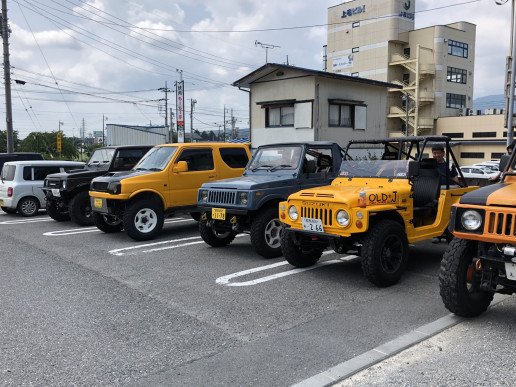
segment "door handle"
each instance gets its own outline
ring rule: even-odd
[[[208,178],[214,178],[217,176],[215,175],[209,175]]]

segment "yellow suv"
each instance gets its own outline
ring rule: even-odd
[[[468,187],[450,147],[448,136],[418,136],[372,140],[353,140],[348,143],[338,177],[328,186],[303,190],[289,196],[288,200],[280,203],[280,220],[285,224],[281,241],[282,251],[287,261],[297,267],[307,267],[317,263],[325,248],[330,247],[338,253],[356,251],[360,254],[364,275],[377,286],[388,286],[397,282],[405,269],[408,259],[408,244],[434,237],[441,237],[446,232],[451,206],[464,194],[478,187]],[[440,146],[447,150],[446,162],[450,167],[439,168],[436,159],[427,156],[433,146]],[[459,174],[461,183],[452,179],[455,170]]]
[[[162,230],[165,215],[173,215],[179,213],[190,213],[194,219],[199,220],[200,214],[196,206],[198,189],[204,183],[216,180],[241,176],[250,157],[249,144],[225,143],[176,143],[156,146],[148,151],[134,167],[131,171],[110,173],[92,180],[89,192],[94,223],[101,230],[107,233],[117,232],[123,229],[135,240],[148,240],[153,238]]]

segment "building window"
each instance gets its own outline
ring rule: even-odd
[[[360,52],[359,51],[359,47],[353,47],[352,49],[352,53]]]
[[[294,126],[294,108],[292,104],[288,106],[283,106],[273,107],[273,106],[266,108],[266,127],[290,126]]]
[[[406,57],[410,57],[410,47],[406,48],[404,48],[404,54]]]
[[[329,126],[334,127],[353,127],[353,112],[354,110],[352,105],[338,104],[329,104]]]
[[[447,93],[446,96],[446,108],[465,108],[466,104],[466,96],[457,94]]]
[[[457,41],[449,40],[448,43],[448,54],[465,58],[469,57],[468,56],[468,44],[459,42]]]
[[[352,23],[352,28],[355,28],[360,26],[360,22],[356,22]]]
[[[458,133],[442,133],[443,136],[447,136],[451,138],[464,138],[464,133],[456,132]]]
[[[472,135],[473,138],[488,137],[496,137],[496,132],[473,132]]]
[[[506,132],[508,131],[504,131],[503,133],[503,137],[504,137],[506,138],[508,133]],[[513,138],[516,138],[516,132],[513,132]]]
[[[491,159],[499,159],[504,155],[506,154],[504,153],[492,152],[491,155]]]
[[[461,152],[461,158],[478,158],[483,159],[484,157],[484,152]]]
[[[408,73],[404,73],[403,76],[403,81],[405,84],[409,84],[410,80],[410,74]]]
[[[447,81],[450,82],[465,84],[467,83],[467,71],[468,70],[451,67],[447,67]]]

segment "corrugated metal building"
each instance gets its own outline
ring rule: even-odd
[[[166,128],[163,126],[140,126],[111,124],[107,124],[106,127],[107,134],[106,139],[106,145],[157,145],[166,143],[168,134]]]

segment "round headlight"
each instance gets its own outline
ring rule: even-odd
[[[202,192],[201,190],[200,197],[200,201],[203,202],[207,202],[208,200],[208,191],[204,190]]]
[[[110,182],[107,189],[108,193],[115,194],[120,194],[121,190],[121,183],[118,181],[114,181],[116,182]]]
[[[240,203],[244,205],[246,205],[248,202],[248,193],[246,192],[241,192],[240,195]]]
[[[349,215],[345,210],[341,210],[337,212],[336,217],[337,223],[341,226],[347,226],[349,222]]]
[[[294,221],[298,219],[298,212],[296,207],[294,206],[290,206],[289,209],[289,217]]]
[[[482,217],[480,213],[476,211],[472,210],[468,210],[463,213],[461,218],[462,224],[466,230],[473,231],[477,230],[481,227],[482,223]]]

